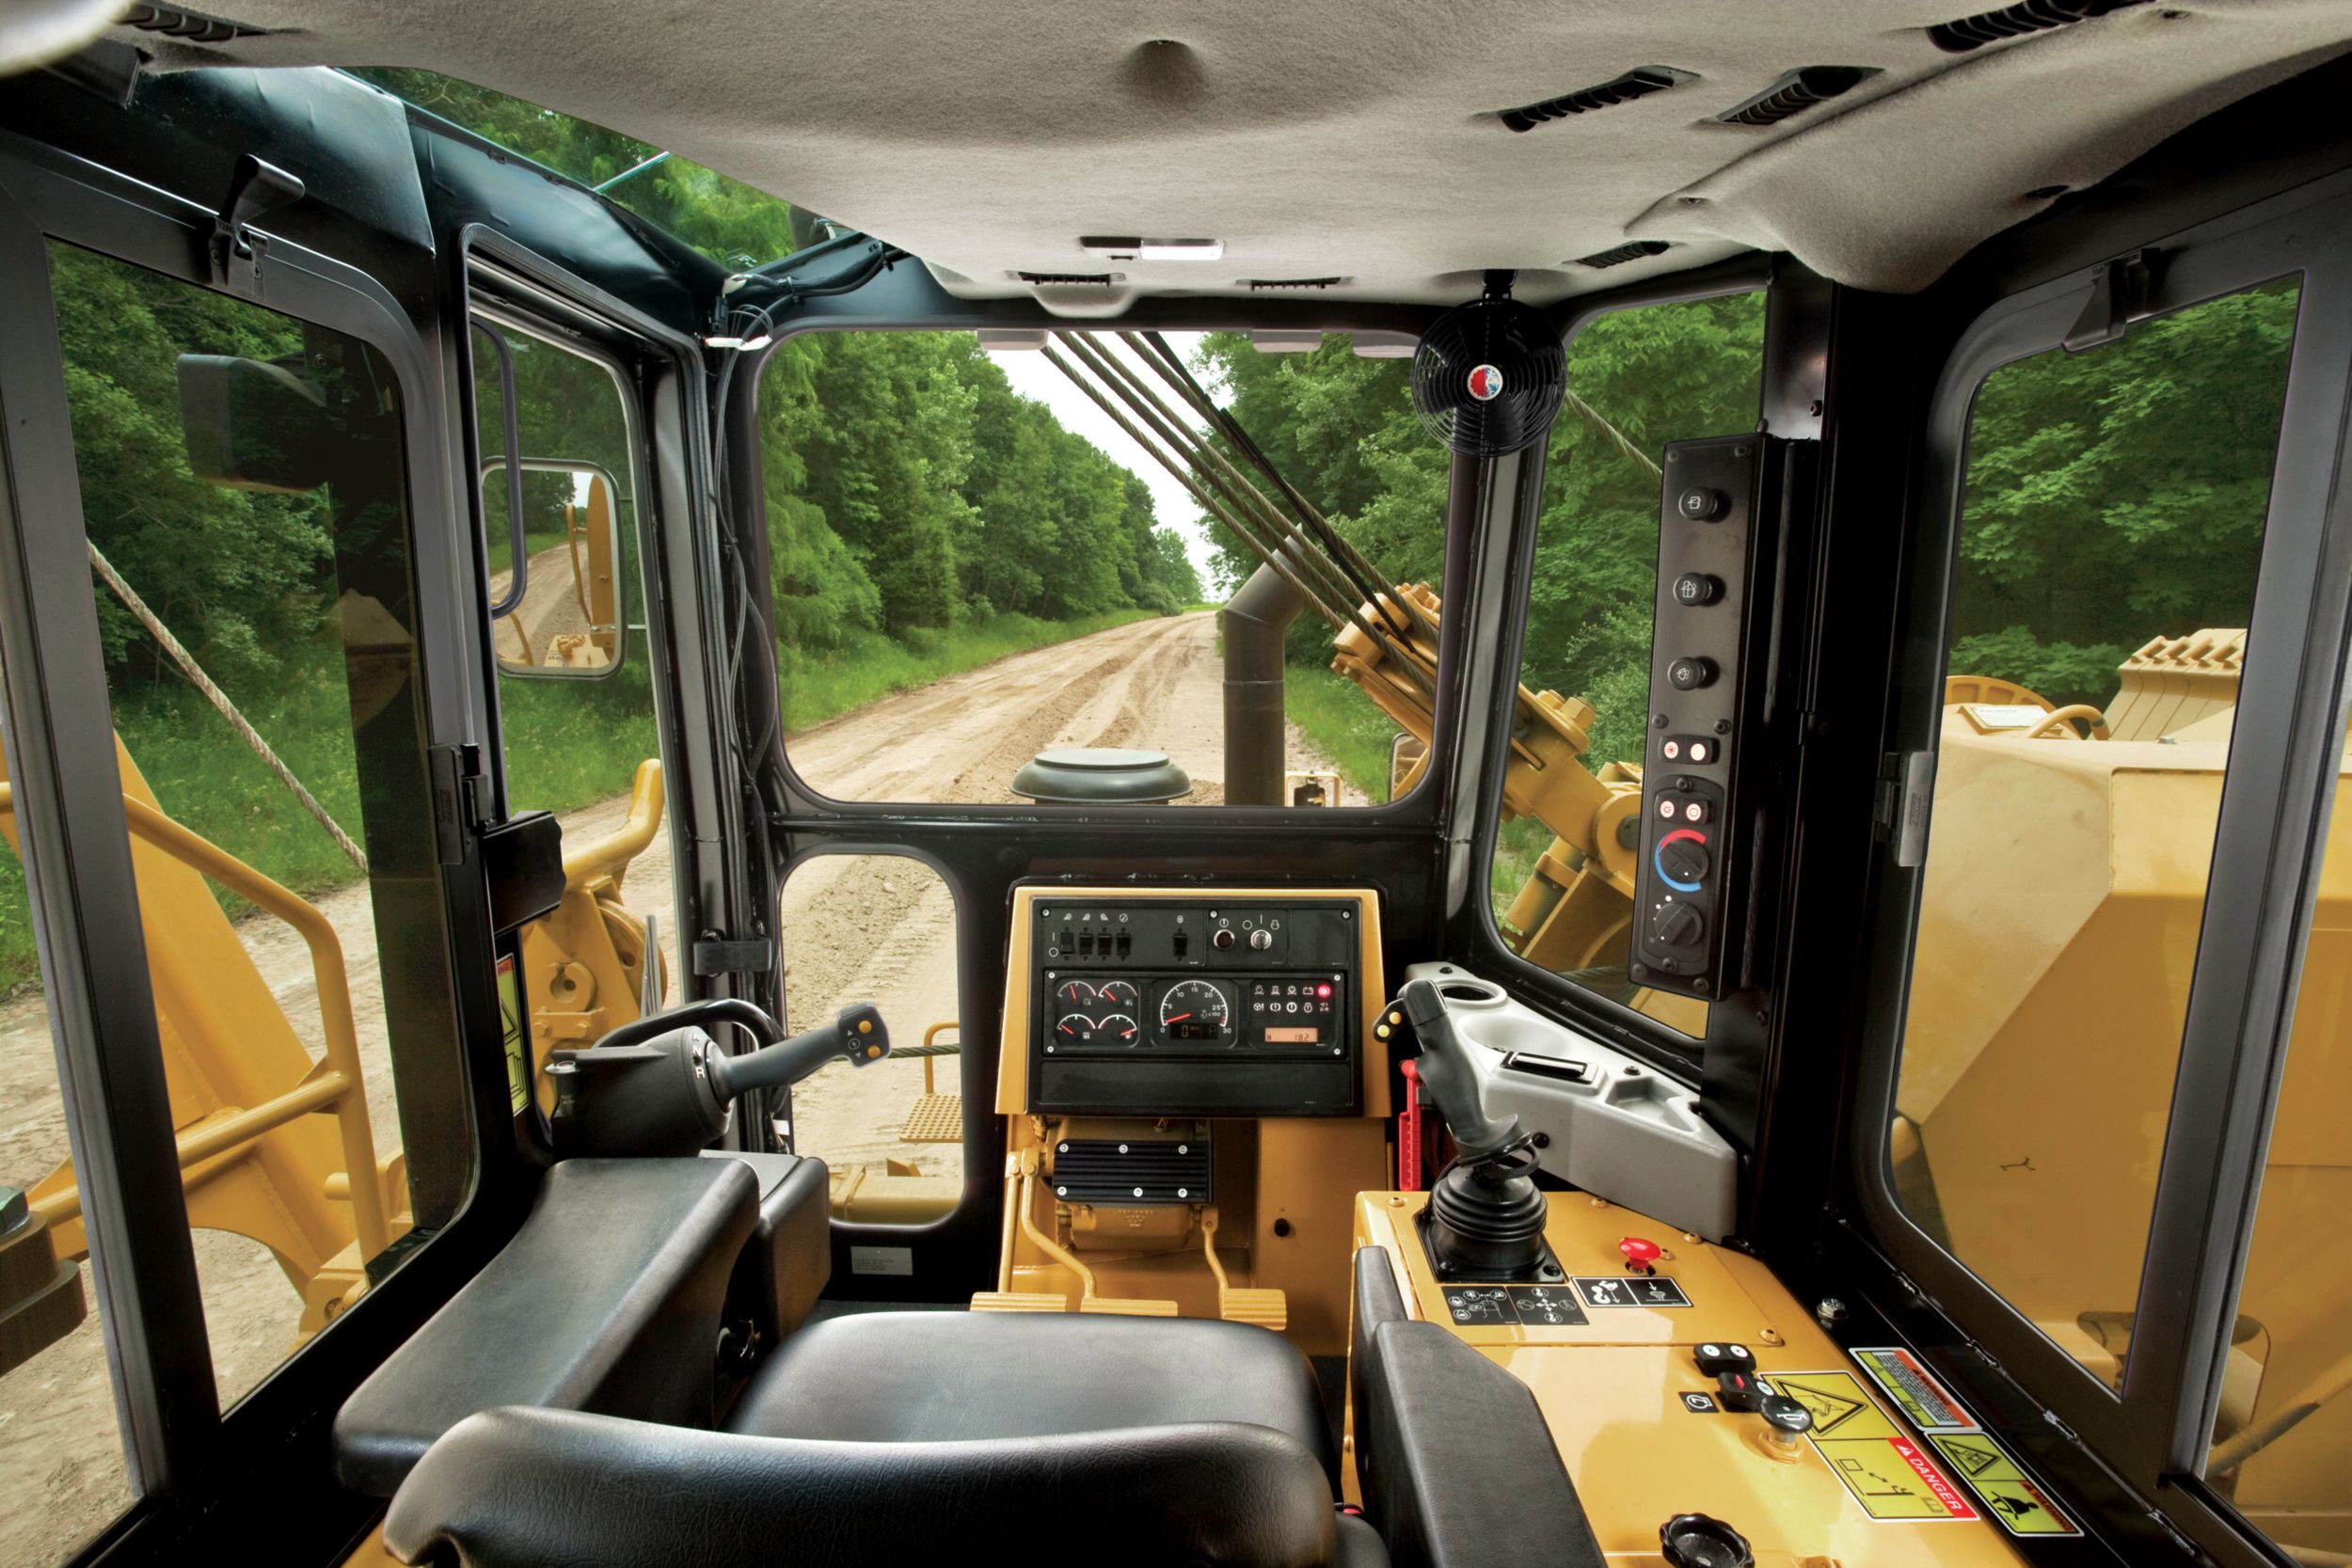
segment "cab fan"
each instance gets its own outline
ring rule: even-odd
[[[1558,329],[1543,313],[1491,286],[1486,296],[1442,314],[1422,338],[1412,363],[1411,387],[1416,410],[1430,434],[1456,453],[1483,458],[1509,455],[1535,442],[1549,427],[1562,406],[1565,390],[1565,353]]]

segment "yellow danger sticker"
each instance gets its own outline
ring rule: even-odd
[[[497,962],[497,982],[510,1094],[510,1115],[520,1115],[529,1099],[530,1073],[524,1042],[516,963],[513,957],[502,957]]]
[[[2026,1475],[1996,1439],[1979,1431],[1962,1433],[1931,1433],[1929,1440],[1983,1502],[1990,1513],[2013,1534],[2041,1536],[2079,1535],[2082,1531],[2057,1506],[2050,1497]]]
[[[1796,1400],[1813,1415],[1815,1424],[1809,1435],[1817,1450],[1870,1518],[1882,1522],[1938,1522],[1976,1520],[1980,1515],[1908,1435],[1880,1410],[1856,1378],[1843,1370],[1774,1374],[1764,1381],[1772,1390]]]

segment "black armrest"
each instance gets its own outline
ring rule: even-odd
[[[1527,1386],[1442,1325],[1406,1318],[1384,1253],[1366,1247],[1358,1254],[1353,1379],[1356,1454],[1367,1517],[1384,1540],[1396,1568],[1489,1568],[1493,1564],[1542,1562],[1549,1568],[1605,1568],[1602,1555],[1538,1405]]]
[[[389,1497],[433,1442],[470,1415],[503,1405],[541,1405],[707,1427],[712,1423],[717,1332],[728,1279],[758,1218],[760,1184],[750,1166],[735,1161],[683,1159],[566,1160],[549,1170],[521,1229],[489,1264],[352,1394],[335,1418],[333,1443],[338,1477],[353,1490]]]
[[[1322,1466],[1296,1440],[1259,1425],[1202,1424],[1005,1439],[927,1443],[852,1443],[716,1434],[545,1409],[501,1409],[468,1418],[434,1446],[395,1496],[385,1527],[386,1546],[404,1562],[418,1563],[437,1549],[471,1568],[903,1568],[960,1543],[1030,1540],[1042,1528],[1086,1561],[1148,1568],[1310,1568],[1335,1560],[1335,1519]]]

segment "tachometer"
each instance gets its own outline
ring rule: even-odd
[[[1157,1014],[1162,1036],[1172,1041],[1215,1041],[1224,1038],[1229,1024],[1230,1006],[1224,991],[1216,984],[1205,980],[1184,980],[1171,987],[1162,997]]]

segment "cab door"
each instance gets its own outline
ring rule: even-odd
[[[8,1136],[0,1146],[0,1411],[16,1496],[0,1527],[0,1558],[35,1564],[206,1543],[293,1560],[333,1560],[367,1526],[367,1505],[332,1483],[324,1434],[340,1399],[471,1272],[511,1225],[521,1180],[506,1100],[481,821],[455,815],[464,759],[485,740],[481,626],[457,473],[434,246],[403,114],[389,101],[331,73],[200,72],[87,87],[50,72],[11,81],[0,115],[0,655],[6,661],[7,832]]]

